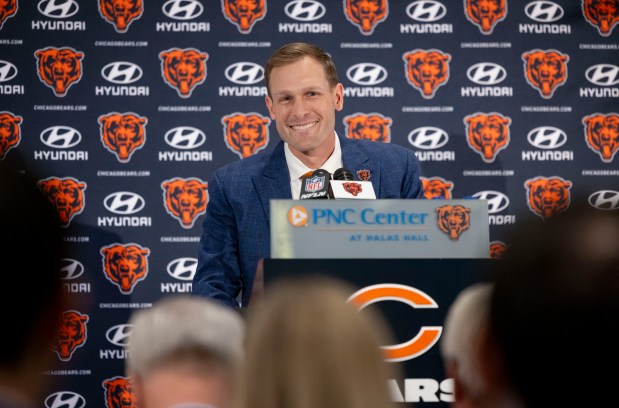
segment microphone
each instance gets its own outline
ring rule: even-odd
[[[333,199],[376,199],[376,195],[374,191],[372,183],[369,181],[355,181],[351,172],[345,168],[338,168],[333,174],[333,179],[330,183],[330,194]]]
[[[329,199],[330,185],[330,173],[326,170],[322,169],[314,170],[311,175],[301,177],[301,188],[300,199]]]

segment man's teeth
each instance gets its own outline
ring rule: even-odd
[[[313,122],[308,124],[302,125],[300,125],[292,126],[293,129],[298,130],[302,130],[307,129],[315,125],[316,122]]]

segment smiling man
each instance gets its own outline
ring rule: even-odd
[[[271,119],[275,121],[281,140],[271,152],[262,152],[217,169],[208,179],[209,200],[199,247],[198,267],[192,286],[194,294],[216,299],[232,307],[244,307],[248,305],[259,260],[270,257],[269,203],[271,199],[298,199],[301,189],[301,176],[319,168],[332,173],[345,166],[354,175],[363,174],[365,179],[371,181],[377,198],[423,198],[419,164],[412,150],[393,144],[345,138],[335,131],[335,113],[343,109],[344,89],[338,78],[334,63],[330,55],[316,45],[304,43],[291,43],[283,46],[273,53],[265,65],[265,80],[268,93],[265,100]]]

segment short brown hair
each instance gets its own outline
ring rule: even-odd
[[[296,62],[305,57],[309,57],[317,61],[323,66],[325,74],[329,84],[333,89],[339,82],[334,62],[331,56],[317,45],[306,43],[298,42],[287,44],[281,47],[272,54],[265,65],[265,81],[268,92],[270,96],[270,77],[271,73],[274,68],[281,67]]]

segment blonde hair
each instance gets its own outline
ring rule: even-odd
[[[309,278],[281,280],[267,287],[263,298],[248,312],[248,332],[246,352],[246,364],[242,372],[238,391],[236,408],[382,408],[391,406],[392,401],[387,382],[398,372],[392,364],[386,363],[380,345],[391,340],[391,334],[380,314],[367,310],[359,311],[346,300],[355,291],[347,285],[331,278],[314,276]]]

